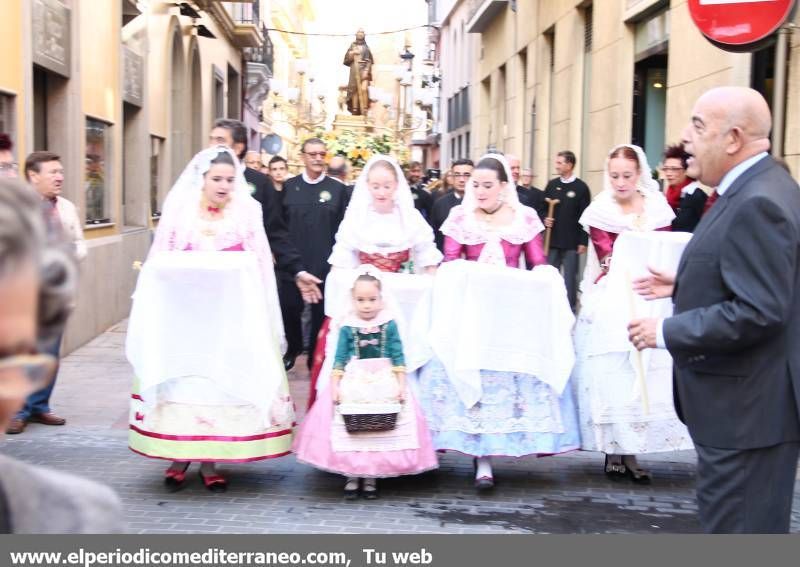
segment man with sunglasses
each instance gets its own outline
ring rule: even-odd
[[[284,220],[288,226],[290,239],[299,252],[304,266],[324,282],[330,268],[328,261],[339,225],[343,217],[348,201],[345,185],[326,174],[327,147],[320,138],[310,138],[303,143],[300,154],[305,167],[301,174],[287,180],[280,195]],[[294,360],[303,350],[303,336],[302,317],[304,309],[303,297],[291,286],[282,284],[294,276],[279,269],[279,291],[285,331],[288,345],[285,361],[287,369],[293,366]],[[311,304],[311,319],[309,331],[309,354],[313,353],[317,335],[324,319],[324,306],[322,302]],[[310,369],[312,361],[310,355],[308,362]]]
[[[43,389],[52,380],[57,363],[56,356],[37,353],[37,345],[60,336],[73,299],[77,271],[70,254],[52,247],[45,253],[45,230],[38,200],[31,190],[12,180],[0,179],[0,436],[30,394]],[[17,533],[114,533],[122,531],[119,499],[108,488],[71,475],[28,465],[0,454],[0,534]]]

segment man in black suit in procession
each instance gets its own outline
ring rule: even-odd
[[[689,156],[687,174],[716,190],[718,199],[698,225],[681,258],[675,275],[653,270],[651,276],[635,281],[635,288],[647,298],[673,296],[674,316],[662,320],[646,319],[632,321],[629,326],[630,339],[637,349],[667,347],[674,359],[674,394],[677,413],[688,427],[697,449],[697,494],[700,524],[710,533],[788,533],[800,442],[800,347],[800,187],[768,153],[771,118],[767,103],[757,91],[741,87],[720,87],[708,91],[698,99],[682,138]]]
[[[282,272],[293,274],[295,283],[303,299],[310,303],[318,303],[322,297],[319,287],[321,280],[304,269],[301,255],[291,240],[287,226],[283,218],[281,204],[272,182],[269,177],[254,169],[247,167],[243,173],[251,191],[251,195],[262,205],[263,225],[278,269]],[[231,148],[242,161],[247,151],[247,128],[243,123],[237,120],[220,118],[216,120],[209,136],[210,146],[223,145]]]

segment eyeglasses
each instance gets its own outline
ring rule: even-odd
[[[53,378],[57,365],[57,358],[48,354],[14,355],[0,359],[0,398],[25,398],[31,393],[39,390],[46,386]]]
[[[313,158],[317,158],[320,159],[324,158],[327,154],[327,152],[325,151],[322,151],[318,152],[302,152],[305,154]]]
[[[4,162],[0,164],[0,172],[18,172],[19,165],[15,162]]]
[[[684,170],[686,168],[675,166],[670,166],[666,167],[661,167],[662,171],[667,172],[679,172]]]

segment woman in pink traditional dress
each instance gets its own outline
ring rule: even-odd
[[[549,455],[576,449],[579,445],[576,411],[569,386],[560,397],[552,387],[533,375],[487,368],[480,370],[480,399],[469,408],[459,395],[458,376],[449,375],[441,361],[434,357],[420,372],[420,399],[437,449],[457,451],[475,457],[475,485],[480,491],[494,487],[491,456]],[[520,204],[508,164],[502,155],[488,154],[479,161],[467,186],[463,203],[452,209],[441,230],[444,235],[445,262],[462,258],[470,261],[519,268],[521,257],[531,267],[546,264],[541,234],[544,229],[536,211]],[[471,309],[492,308],[513,309],[514,297],[487,298],[486,306],[464,306]],[[486,329],[486,332],[515,333],[513,329]]]
[[[220,146],[201,151],[193,158],[168,195],[147,261],[158,263],[161,253],[187,251],[200,253],[227,252],[249,252],[255,255],[258,266],[251,297],[235,298],[251,306],[251,335],[263,333],[265,345],[247,345],[247,352],[231,353],[230,359],[213,361],[214,370],[201,368],[189,359],[199,359],[202,354],[193,353],[191,343],[178,348],[184,352],[154,353],[157,347],[146,341],[147,328],[133,322],[146,320],[147,311],[153,308],[142,293],[142,275],[134,301],[128,340],[128,355],[137,373],[131,410],[130,449],[145,456],[173,461],[164,475],[167,487],[174,490],[183,486],[191,461],[201,461],[200,475],[206,487],[213,492],[225,491],[228,482],[214,468],[217,462],[247,462],[289,454],[295,413],[280,355],[283,333],[271,252],[264,230],[260,205],[250,195],[241,164],[230,149]],[[229,299],[220,294],[217,304],[206,310],[194,309],[183,316],[198,328],[217,328],[222,334],[227,323],[224,306]],[[143,377],[155,357],[168,361],[160,367],[173,374]],[[255,399],[246,393],[272,391],[271,399]],[[207,320],[220,312],[222,320]],[[246,368],[257,369],[256,375],[246,373]],[[185,367],[192,367],[192,374],[186,375]],[[246,325],[244,321],[235,321],[236,326]],[[202,275],[196,285],[202,287]]]
[[[627,342],[621,351],[604,324],[601,309],[619,301],[609,295],[606,275],[611,264],[616,240],[624,231],[669,231],[674,213],[652,178],[646,156],[639,146],[621,145],[612,149],[607,160],[604,178],[604,189],[584,212],[579,222],[590,235],[590,246],[581,289],[581,307],[575,329],[576,363],[572,374],[579,404],[582,449],[606,453],[605,473],[612,479],[629,479],[639,483],[650,483],[650,473],[639,466],[635,455],[645,453],[691,449],[692,445],[688,432],[675,415],[670,388],[660,388],[661,395],[651,392],[648,411],[643,410],[641,401],[634,399],[636,376]],[[672,361],[666,350],[652,350],[646,366],[647,380],[657,384],[672,383]]]
[[[351,199],[336,235],[336,242],[328,261],[332,266],[332,282],[337,281],[337,270],[351,270],[365,264],[373,265],[381,271],[394,273],[405,272],[432,274],[441,261],[442,255],[436,247],[432,229],[415,207],[412,193],[399,165],[392,156],[376,155],[369,160],[356,182]],[[309,406],[313,403],[317,389],[317,382],[325,360],[327,337],[330,327],[330,319],[325,320],[317,342],[311,374],[311,391]],[[331,299],[329,293],[331,289],[326,288],[326,302]],[[334,301],[343,301],[340,296]]]

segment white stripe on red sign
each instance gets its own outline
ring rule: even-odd
[[[700,5],[712,5],[735,4],[747,4],[751,3],[774,2],[779,0],[700,0]]]

